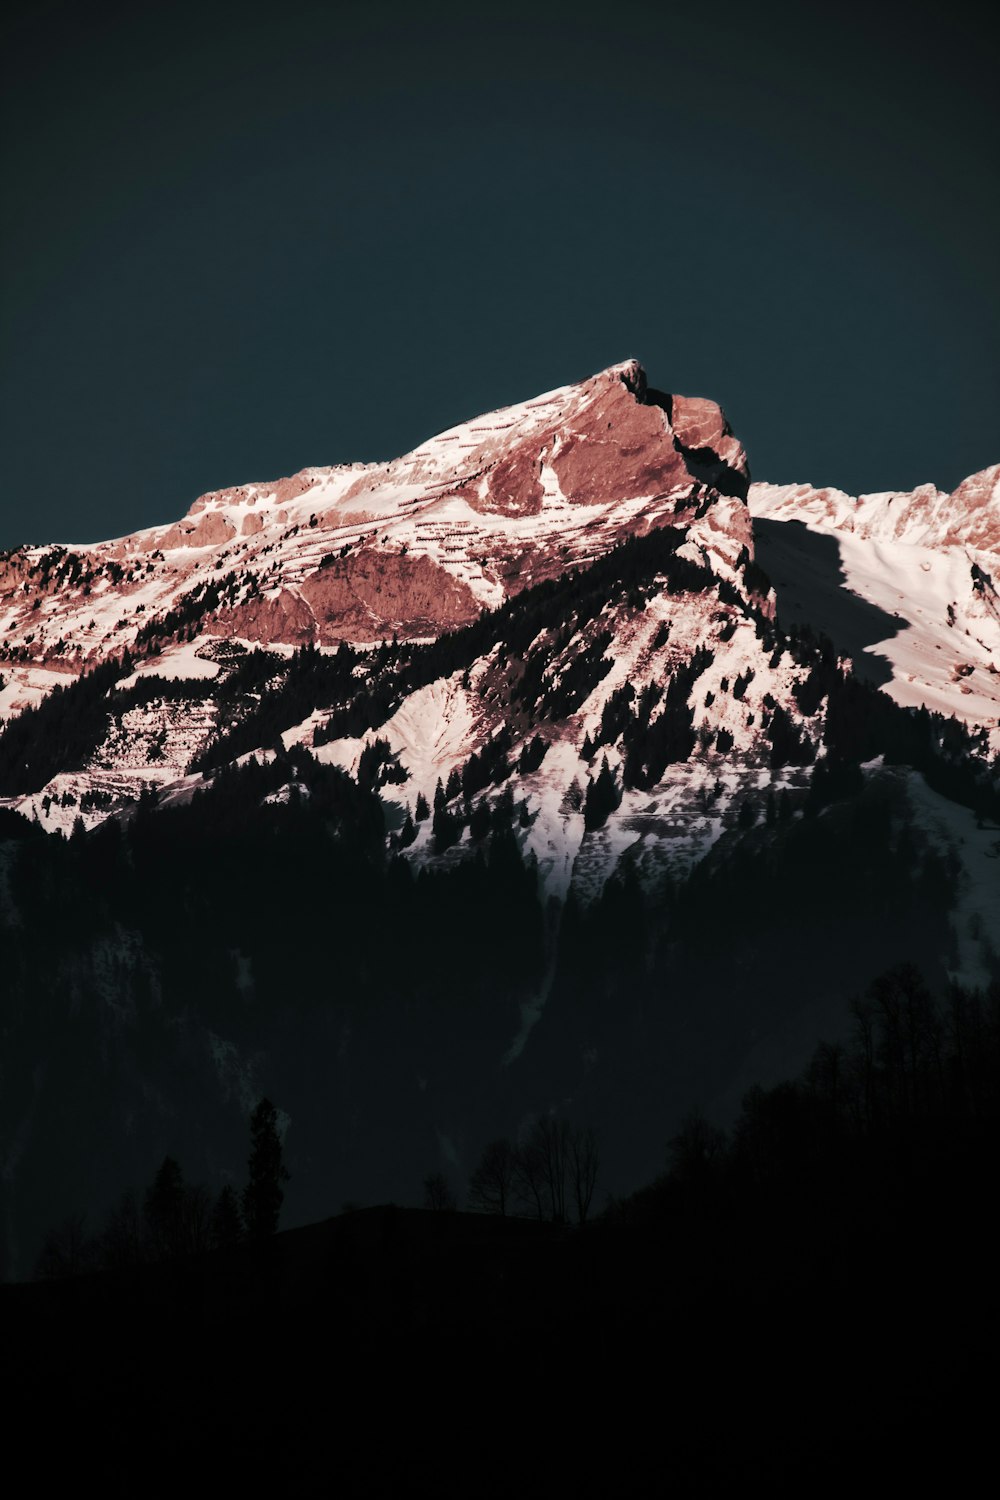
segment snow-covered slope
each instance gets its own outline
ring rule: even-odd
[[[253,484],[201,496],[181,522],[88,547],[19,548],[0,559],[0,716],[10,719],[103,660],[130,658],[120,690],[148,677],[192,682],[192,695],[154,693],[116,719],[83,765],[67,765],[45,786],[12,802],[53,828],[98,821],[139,796],[145,786],[187,796],[190,764],[233,708],[215,701],[213,686],[247,647],[261,646],[286,657],[307,642],[331,652],[343,641],[429,638],[467,623],[531,586],[591,563],[625,540],[667,526],[684,533],[681,555],[746,597],[744,569],[752,554],[746,456],[714,402],[653,391],[636,361],[626,361],[587,380],[457,425],[391,463],[312,469],[273,484]],[[402,707],[386,730],[415,785],[427,793],[497,725],[497,710],[463,708],[464,694],[435,683]],[[633,665],[628,631],[614,647],[616,685]],[[324,714],[284,738],[311,746]],[[572,732],[579,740],[604,703],[599,696]],[[691,650],[711,626],[708,614],[691,625]],[[688,655],[687,635],[671,648],[674,660]],[[547,797],[563,802],[572,774]],[[360,755],[361,743],[339,752],[347,763]],[[645,636],[665,621],[650,611]],[[561,847],[547,852],[553,864],[565,860]],[[570,772],[586,776],[576,754]]]
[[[1000,467],[971,478],[949,497],[927,486],[907,495],[851,496],[802,486],[750,485],[745,454],[715,403],[653,391],[635,360],[581,382],[453,427],[394,462],[309,470],[277,483],[248,485],[200,497],[183,521],[91,547],[21,548],[0,560],[0,712],[10,719],[103,660],[123,660],[113,707],[85,752],[8,791],[7,804],[66,832],[81,815],[88,826],[125,811],[149,788],[165,802],[183,801],[229,758],[285,756],[296,747],[354,772],[384,744],[394,769],[380,787],[391,830],[415,863],[461,860],[476,845],[472,808],[516,793],[519,837],[552,894],[594,897],[624,858],[650,888],[687,871],[736,828],[801,804],[824,743],[825,699],[805,690],[811,667],[774,625],[808,621],[902,705],[924,705],[997,732],[1000,611],[991,579],[1000,560]],[[563,591],[532,605],[534,638],[503,634],[459,650],[460,662],[418,680],[391,648],[358,650],[340,684],[292,695],[288,683],[314,670],[292,654],[314,644],[330,658],[343,642],[431,640],[537,593],[536,584]],[[608,559],[625,541],[671,536],[670,546],[630,582],[612,572],[595,607],[578,615],[574,577]],[[448,804],[460,828],[442,840],[416,811],[483,755],[500,769]],[[618,801],[597,819],[587,814],[587,796],[606,765]],[[230,688],[258,645],[270,653],[238,692]],[[260,712],[263,702],[281,704],[282,717]]]
[[[748,491],[758,559],[776,588],[778,612],[786,623],[806,622],[827,634],[861,671],[880,684],[900,705],[926,707],[990,729],[999,749],[1000,697],[1000,604],[994,583],[1000,576],[1000,464],[971,477],[949,496],[928,485],[911,492],[849,496],[838,490],[754,483]]]

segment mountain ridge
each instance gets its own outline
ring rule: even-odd
[[[720,410],[652,392],[631,364],[569,389],[564,477],[546,460],[540,500],[512,459],[498,510],[489,477],[521,451],[507,427],[461,440],[507,444],[470,498],[455,491],[466,470],[430,452],[444,497],[408,466],[338,471],[326,516],[358,533],[350,545],[320,526],[319,486],[204,503],[170,549],[98,550],[89,585],[81,554],[55,548],[6,557],[4,695],[23,702],[0,733],[0,932],[8,1067],[0,1105],[0,1235],[12,1266],[50,1223],[54,1199],[109,1203],[168,1151],[220,1187],[245,1138],[243,1115],[265,1090],[290,1120],[291,1212],[307,1218],[330,1190],[398,1197],[436,1160],[457,1171],[488,1141],[551,1113],[598,1125],[614,1190],[657,1170],[656,1153],[689,1108],[730,1119],[742,1088],[797,1071],[823,1034],[835,1041],[845,1027],[844,998],[905,957],[936,986],[986,987],[1000,971],[1000,791],[980,705],[990,642],[954,589],[975,582],[966,548],[863,538],[754,511],[755,488]],[[282,631],[307,579],[398,582],[417,562],[401,547],[425,523],[424,565],[474,598],[443,623],[409,590],[409,630],[377,640],[241,640],[233,612],[271,608]],[[944,664],[909,683],[916,703],[897,703],[901,663],[885,647],[911,638]],[[527,450],[553,452],[552,409],[526,403]],[[915,569],[912,617],[884,593],[896,556]],[[68,627],[97,597],[113,628],[77,642]],[[459,520],[504,544],[486,555],[448,535]],[[921,704],[932,689],[967,711],[967,723]],[[245,518],[267,513],[272,521],[242,535]],[[580,468],[589,448],[599,450],[593,478]]]
[[[198,589],[214,588],[210,606],[199,610],[200,624],[266,644],[338,643],[342,639],[378,641],[385,634],[420,635],[472,619],[481,607],[495,607],[508,593],[604,551],[617,538],[668,521],[691,520],[699,544],[716,550],[734,568],[742,548],[751,544],[742,505],[749,479],[745,455],[718,406],[706,400],[650,394],[642,367],[631,359],[579,383],[450,427],[395,461],[301,471],[288,479],[209,492],[195,500],[183,520],[86,547],[17,548],[0,558],[0,604],[5,656],[12,665],[68,672],[153,637],[149,622],[177,610]],[[724,501],[700,529],[702,492]]]

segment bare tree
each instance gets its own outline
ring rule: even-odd
[[[429,1210],[436,1211],[454,1211],[457,1207],[456,1200],[446,1177],[441,1173],[431,1173],[424,1180],[424,1207]]]
[[[541,1156],[550,1217],[554,1223],[566,1223],[566,1186],[569,1152],[569,1128],[566,1122],[547,1115],[539,1121],[534,1133]]]
[[[574,1130],[569,1137],[569,1168],[578,1223],[582,1225],[586,1223],[594,1193],[599,1165],[599,1151],[597,1139],[590,1127]]]
[[[89,1232],[85,1213],[69,1216],[61,1225],[47,1233],[33,1273],[36,1279],[63,1279],[81,1274],[93,1268],[96,1260],[97,1246]]]
[[[513,1174],[513,1184],[516,1200],[523,1210],[541,1220],[545,1218],[544,1164],[533,1139],[528,1139],[515,1147]]]
[[[469,1203],[476,1209],[505,1216],[514,1192],[516,1172],[516,1152],[510,1141],[504,1138],[493,1141],[487,1145],[478,1166],[470,1179],[469,1188]]]
[[[525,1141],[518,1146],[515,1154],[514,1177],[515,1192],[521,1204],[539,1218],[561,1223],[566,1220],[566,1185],[569,1129],[566,1123],[551,1116],[545,1116],[538,1120]]]
[[[715,1174],[724,1157],[727,1141],[725,1133],[709,1122],[696,1110],[683,1121],[680,1130],[669,1142],[669,1152],[671,1171],[677,1181],[700,1187]],[[748,1101],[752,1101],[755,1091],[750,1089],[743,1104],[746,1111]]]

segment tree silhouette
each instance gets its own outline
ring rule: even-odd
[[[231,1248],[240,1240],[242,1232],[242,1220],[238,1198],[232,1186],[227,1184],[220,1192],[216,1200],[212,1214],[211,1232],[214,1246],[221,1249]]]
[[[262,1098],[250,1116],[251,1152],[249,1159],[249,1182],[243,1193],[243,1215],[248,1235],[253,1239],[262,1239],[276,1233],[284,1196],[282,1182],[289,1180],[289,1175],[283,1164],[281,1142],[277,1127],[277,1111],[269,1099]]]
[[[560,1224],[566,1222],[566,1194],[570,1131],[567,1122],[545,1116],[538,1120],[526,1141],[519,1146],[516,1155],[516,1188],[520,1201],[538,1216]]]
[[[599,1150],[596,1136],[591,1128],[581,1128],[571,1132],[569,1139],[569,1171],[578,1223],[582,1225],[586,1223],[594,1192],[599,1164]]]
[[[167,1258],[180,1254],[184,1248],[184,1208],[185,1190],[181,1168],[175,1159],[166,1156],[144,1198],[143,1212],[153,1252],[157,1256]]]
[[[516,1151],[508,1139],[499,1139],[487,1144],[478,1166],[470,1178],[469,1189],[469,1201],[474,1208],[488,1212],[506,1215],[514,1187],[516,1167]]]
[[[446,1177],[441,1173],[431,1173],[424,1180],[424,1207],[429,1210],[436,1211],[453,1211],[458,1207],[455,1198]]]
[[[135,1266],[148,1259],[148,1242],[144,1232],[142,1218],[135,1192],[130,1189],[125,1191],[109,1215],[101,1240],[100,1254],[103,1265],[109,1269],[121,1269]]]
[[[75,1276],[93,1269],[98,1247],[89,1232],[85,1214],[76,1214],[69,1217],[59,1226],[47,1234],[35,1267],[35,1279],[62,1279]]]

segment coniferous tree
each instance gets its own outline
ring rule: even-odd
[[[584,810],[585,826],[588,830],[600,828],[606,822],[608,815],[620,805],[621,797],[614,775],[605,756],[596,780],[588,780]]]
[[[743,830],[753,827],[757,819],[756,809],[751,801],[747,796],[740,804],[737,819],[737,827]]]
[[[469,824],[472,841],[479,842],[489,834],[491,826],[491,808],[484,797],[476,805],[472,812]]]
[[[248,1235],[254,1239],[264,1239],[277,1231],[284,1194],[282,1184],[290,1178],[283,1164],[281,1142],[277,1127],[277,1110],[267,1097],[261,1099],[251,1115],[251,1153],[249,1159],[249,1182],[243,1193],[243,1215]]]
[[[461,840],[464,825],[461,817],[450,811],[446,805],[443,803],[435,808],[432,823],[433,844],[435,853],[442,853]]]
[[[399,832],[397,840],[397,844],[399,848],[405,848],[410,846],[416,839],[417,833],[412,814],[408,810],[404,822],[403,826]]]
[[[110,1214],[101,1237],[100,1256],[103,1265],[109,1269],[118,1270],[133,1267],[148,1259],[149,1248],[136,1195],[133,1190],[126,1190]]]
[[[213,1207],[211,1227],[212,1242],[215,1247],[221,1249],[230,1248],[239,1242],[242,1234],[242,1219],[237,1194],[231,1185],[227,1185],[222,1188]]]
[[[144,1199],[143,1213],[154,1254],[167,1259],[180,1254],[184,1247],[184,1212],[185,1190],[182,1171],[176,1160],[168,1156],[163,1161]]]

